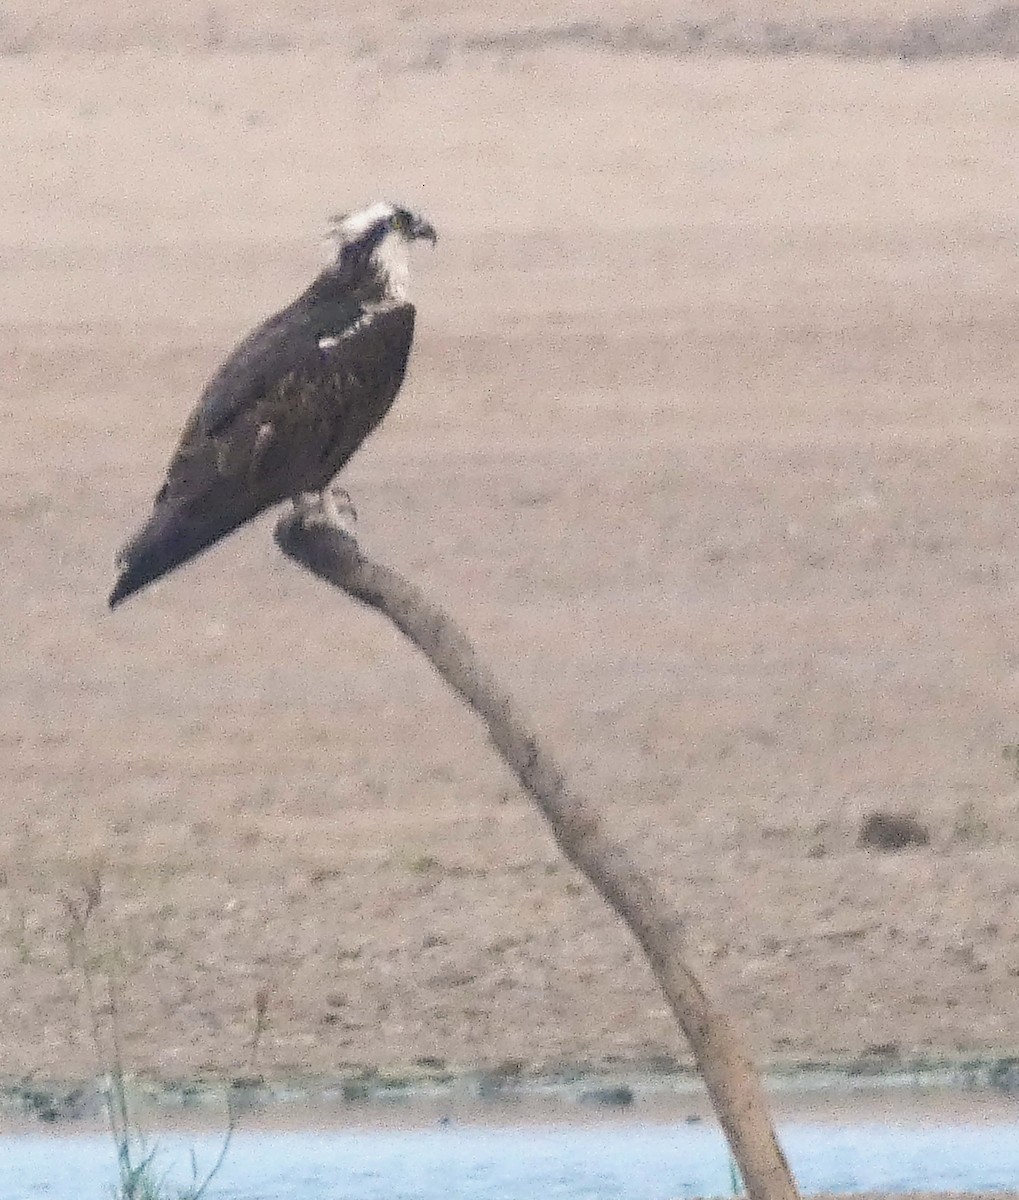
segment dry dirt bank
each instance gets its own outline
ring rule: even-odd
[[[329,52],[30,54],[0,60],[0,154],[12,164],[0,224],[5,379],[0,434],[0,597],[7,644],[0,671],[0,1058],[3,1074],[89,1075],[95,1067],[68,958],[63,893],[97,869],[105,886],[95,945],[127,970],[123,1016],[129,1065],[170,1077],[248,1070],[255,993],[271,995],[257,1068],[274,1073],[475,1066],[662,1065],[684,1054],[641,962],[588,890],[565,867],[469,720],[389,631],[326,595],[274,554],[262,524],[111,618],[104,607],[114,549],[144,509],[186,408],[232,339],[306,280],[325,215],[366,198],[392,194],[426,210],[443,232],[437,252],[418,261],[419,343],[411,380],[394,418],[349,472],[366,540],[452,608],[610,819],[690,911],[690,942],[767,1059],[973,1056],[1019,1048],[1016,777],[1002,750],[1019,741],[1016,638],[1016,133],[1019,115],[1012,65],[987,59],[918,65],[802,58],[697,60],[560,45],[551,51],[454,57],[434,71],[396,71]],[[858,826],[874,808],[912,809],[930,829],[930,845],[887,856],[856,848]]]

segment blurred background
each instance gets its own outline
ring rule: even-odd
[[[816,1060],[882,1065],[1005,1054],[1019,1045],[1016,853],[1019,830],[1015,363],[1019,7],[881,2],[506,5],[296,3],[11,3],[0,18],[0,345],[5,363],[0,425],[0,1058],[5,1076],[94,1074],[94,1055],[69,946],[67,898],[102,880],[99,938],[129,979],[122,1007],[125,1064],[169,1079],[252,1069],[252,1014],[264,1007],[260,1072],[550,1071],[578,1065],[666,1070],[687,1057],[642,960],[587,885],[568,868],[476,724],[392,630],[284,562],[265,519],[110,615],[113,553],[145,514],[179,430],[208,375],[249,327],[292,298],[318,269],[329,215],[385,197],[421,210],[440,230],[437,250],[414,255],[417,341],[408,382],[387,422],[345,472],[366,549],[418,581],[460,621],[606,820],[686,911],[691,951],[769,1064]]]

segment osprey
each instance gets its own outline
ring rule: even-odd
[[[195,556],[273,504],[309,493],[322,493],[389,410],[403,381],[412,342],[415,310],[407,298],[407,244],[418,239],[437,240],[433,226],[404,208],[381,202],[360,212],[334,218],[336,257],[291,305],[270,318],[241,342],[208,383],[185,426],[147,522],[117,557],[120,575],[108,600],[111,608],[139,589]]]

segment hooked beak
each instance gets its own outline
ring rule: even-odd
[[[437,241],[437,235],[433,226],[425,220],[419,217],[415,217],[413,225],[411,226],[410,233],[411,238],[415,240],[428,240],[434,248]]]

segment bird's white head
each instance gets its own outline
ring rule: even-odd
[[[435,244],[437,236],[432,225],[406,208],[386,202],[379,202],[359,211],[335,216],[331,221],[331,235],[336,247],[333,269],[354,276],[363,273],[374,276],[388,294],[401,299],[406,299],[409,275],[407,245],[413,241],[423,239]]]

